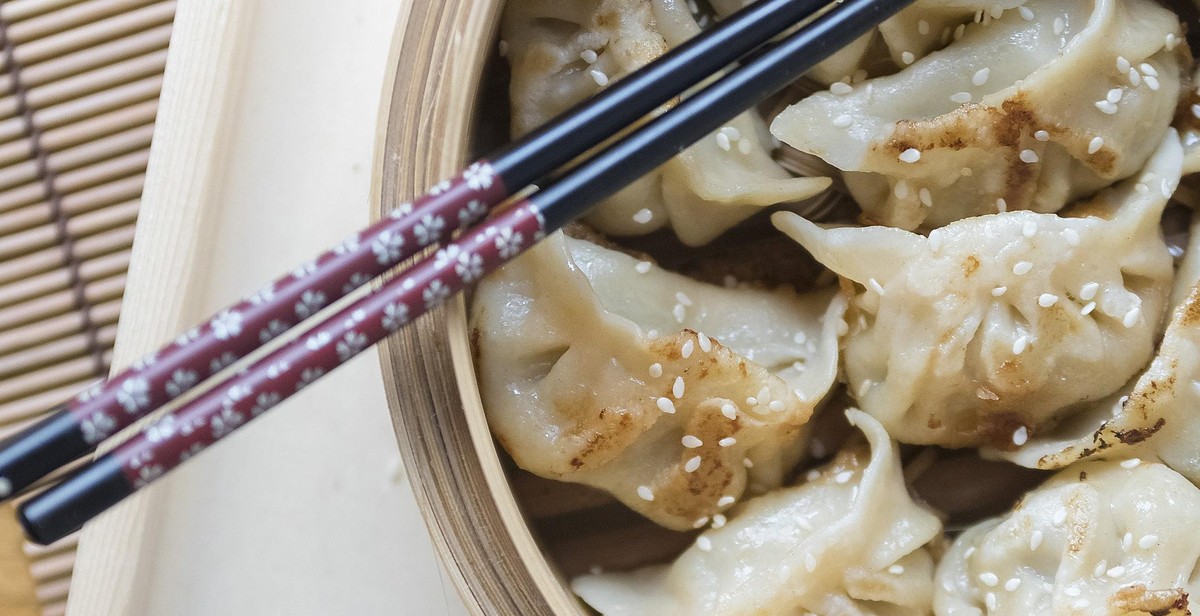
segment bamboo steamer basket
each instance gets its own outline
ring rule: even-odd
[[[683,550],[694,534],[666,531],[637,516],[606,495],[586,487],[543,480],[518,469],[490,436],[476,382],[467,320],[469,299],[460,297],[385,341],[380,347],[385,385],[400,450],[414,491],[437,550],[469,608],[477,614],[578,615],[590,613],[569,590],[568,579],[597,565],[624,568],[664,560]],[[379,140],[376,146],[372,214],[377,218],[507,139],[507,67],[496,51],[502,0],[454,0],[446,2],[415,3],[404,27],[407,34],[392,55],[393,72],[380,114]]]

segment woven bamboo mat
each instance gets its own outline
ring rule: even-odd
[[[0,438],[37,419],[40,413],[108,372],[161,85],[176,2],[156,0],[12,0],[0,2],[0,212]],[[75,538],[45,549],[22,542],[10,509],[0,508],[0,615],[64,614],[75,551]]]

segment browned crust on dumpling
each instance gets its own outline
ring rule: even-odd
[[[1144,585],[1139,584],[1120,588],[1109,600],[1109,604],[1121,613],[1130,616],[1136,615],[1161,616],[1181,616],[1190,615],[1188,595],[1182,588],[1154,590],[1147,589]]]

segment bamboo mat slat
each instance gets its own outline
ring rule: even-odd
[[[46,410],[108,373],[162,82],[176,2],[152,0],[11,0],[0,3],[0,438],[35,422]],[[47,548],[22,541],[10,510],[0,509],[0,614],[55,616],[65,614],[77,542],[75,538]]]

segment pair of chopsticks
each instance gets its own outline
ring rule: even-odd
[[[399,206],[388,217],[273,282],[120,373],[56,408],[51,416],[0,444],[0,500],[21,493],[63,466],[93,451],[101,442],[187,392],[204,385],[205,391],[23,504],[18,515],[31,539],[45,545],[68,535],[99,514],[466,287],[687,147],[801,76],[806,70],[905,7],[912,0],[760,0],[522,139],[477,162],[412,203]],[[558,178],[550,175],[740,59],[741,65]],[[322,308],[436,244],[437,253],[416,261],[346,307],[324,318],[313,318]],[[213,376],[300,323],[316,322],[306,332],[217,382]],[[777,44],[768,42],[798,24],[804,24]],[[534,184],[542,186],[526,198],[512,197]]]

